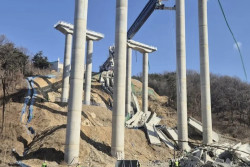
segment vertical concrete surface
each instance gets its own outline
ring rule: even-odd
[[[86,78],[84,94],[84,104],[89,105],[90,105],[91,90],[91,86],[92,72],[92,62],[93,46],[93,40],[88,40],[87,43],[87,50],[86,67]]]
[[[114,92],[113,97],[114,101],[113,101],[112,124],[112,132],[111,151],[111,155],[117,158],[118,159],[124,159],[124,146],[125,114],[125,93],[126,85],[125,87],[126,81],[126,59],[127,37],[127,0],[116,0],[116,15],[115,38],[115,56],[114,79]]]
[[[143,83],[142,88],[142,111],[146,113],[148,110],[148,53],[143,53],[143,81],[142,85]]]
[[[188,142],[187,144],[188,139],[187,118],[187,98],[186,77],[186,54],[185,33],[185,0],[176,0],[176,55],[177,67],[176,71],[177,71],[176,77],[177,93],[177,102],[178,124],[177,126],[178,130],[178,138],[179,142],[178,142],[180,150],[187,150],[188,148]]]
[[[65,36],[65,46],[64,59],[63,76],[62,91],[61,100],[62,102],[66,102],[68,101],[69,91],[69,85],[70,69],[71,58],[72,46],[72,35],[71,33],[67,33]]]
[[[64,157],[66,162],[69,164],[74,164],[78,162],[79,154],[80,135],[81,121],[82,102],[83,86],[84,64],[85,56],[85,52],[86,30],[87,18],[88,0],[75,0],[75,5],[74,28],[73,42],[72,53],[72,64],[71,69],[70,86],[69,99],[68,108],[67,123],[66,136],[65,153]]]
[[[211,102],[210,85],[210,81],[209,62],[209,58],[208,41],[207,12],[207,0],[198,0],[199,26],[199,31],[200,51],[200,71],[201,91],[201,107],[202,115],[203,135],[203,142],[204,144],[208,144],[212,143],[212,127],[211,106]]]
[[[126,71],[126,111],[125,109],[126,113],[126,114],[130,114],[131,104],[131,77],[132,65],[131,67],[132,59],[131,61],[132,53],[132,48],[128,47],[127,48],[127,61],[126,68],[127,66]]]

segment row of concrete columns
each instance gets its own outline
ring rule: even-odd
[[[68,23],[62,21],[57,23],[54,27],[65,35],[66,39],[65,40],[65,46],[64,63],[64,67],[62,83],[62,89],[61,100],[62,102],[66,102],[68,101],[69,87],[69,79],[70,73],[71,57],[72,39],[72,35],[74,31],[74,26]],[[97,41],[103,38],[105,36],[102,34],[87,30],[86,33],[87,48],[86,67],[86,77],[85,81],[84,98],[84,103],[88,105],[90,104],[90,94],[91,88],[92,68],[92,63],[93,45],[93,41]]]
[[[69,165],[78,162],[81,119],[82,97],[83,82],[85,45],[86,33],[87,9],[88,0],[76,0],[75,10],[74,34],[72,52],[72,62],[70,82],[70,87],[66,138],[65,153],[65,160]],[[112,131],[111,154],[119,159],[124,159],[124,130],[125,106],[125,91],[126,79],[125,75],[126,63],[127,37],[127,0],[116,0],[116,25],[115,44],[116,48],[115,53],[114,88],[114,93],[113,97],[114,101],[112,119]],[[185,31],[185,0],[176,0],[176,45],[177,67],[177,101],[178,123],[178,133],[179,145],[182,150],[188,149],[187,112],[186,76]],[[211,142],[212,127],[211,118],[211,109],[209,81],[208,45],[207,36],[207,23],[206,6],[207,0],[199,0],[199,16],[200,38],[201,73],[202,110],[203,134],[204,140],[202,141],[206,144]],[[147,111],[147,96],[148,80],[147,76],[148,70],[148,53],[145,51],[143,58],[143,102],[143,112]],[[91,48],[91,41],[88,44],[88,52],[91,56],[93,51]],[[131,70],[126,74],[131,76]],[[87,68],[91,69],[91,62]],[[131,91],[131,87],[130,92],[126,92],[127,96]],[[128,54],[132,51],[128,49]],[[89,103],[87,99],[84,103]],[[86,82],[91,82],[91,79],[87,81]],[[127,83],[132,81],[127,80]],[[127,105],[129,101],[127,98]]]
[[[184,150],[188,150],[188,142],[187,144],[188,139],[187,118],[187,102],[186,79],[186,56],[185,33],[185,0],[176,0],[176,48],[177,70],[176,68],[177,74],[177,102],[178,124],[178,135],[179,145],[180,149]],[[199,20],[199,29],[200,51],[200,69],[201,91],[201,106],[202,114],[203,136],[203,143],[208,144],[212,142],[212,129],[211,106],[210,84],[209,69],[208,41],[207,24],[207,0],[198,0]]]
[[[186,55],[185,32],[185,0],[176,0],[176,62],[177,60],[176,67],[177,65],[176,72],[177,98],[178,128],[178,132],[179,148],[183,150],[188,150],[189,146],[188,145],[187,107],[187,97],[186,74]],[[208,44],[207,21],[207,0],[198,0],[199,16],[199,23],[200,45],[200,67],[201,75],[200,73],[201,81],[201,108],[202,112],[203,134],[203,143],[208,144],[212,142],[212,129],[211,106],[210,84],[209,71],[209,65]],[[145,113],[148,109],[148,53],[144,51],[143,56],[143,85],[142,108]],[[131,92],[131,52],[131,48],[128,48],[127,55],[127,75],[126,110],[127,114],[130,110]]]

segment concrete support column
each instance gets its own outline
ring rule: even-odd
[[[91,86],[92,72],[92,62],[93,46],[93,40],[88,40],[87,43],[87,50],[86,67],[86,79],[85,83],[84,98],[84,104],[89,105],[90,105],[91,90]]]
[[[203,135],[203,142],[204,144],[208,144],[212,143],[212,124],[211,107],[211,103],[210,82],[209,61],[208,39],[207,22],[207,0],[198,0],[199,21],[199,31],[200,51],[200,71],[201,91],[201,107],[202,115]]]
[[[71,33],[67,33],[65,36],[65,45],[64,60],[63,77],[62,89],[61,100],[62,102],[66,102],[68,101],[69,91],[69,84],[70,68],[71,59],[72,45],[72,35]]]
[[[177,129],[178,127],[178,132],[179,148],[182,150],[187,150],[188,148],[188,142],[187,144],[188,139],[187,118],[187,98],[186,77],[186,54],[185,33],[185,0],[176,0],[176,53],[177,67],[176,72],[177,70],[176,78],[177,84],[176,82],[177,88],[177,104],[178,122]]]
[[[125,98],[126,70],[126,59],[127,37],[127,0],[116,0],[116,16],[115,39],[115,55],[114,78],[114,92],[113,97],[114,101],[113,101],[112,124],[112,134],[111,151],[111,155],[117,158],[118,159],[124,159],[124,146],[125,114]]]
[[[131,67],[132,61],[131,59],[132,55],[132,48],[128,47],[127,48],[127,57],[126,72],[126,98],[126,114],[130,114],[131,104],[131,77],[132,65]]]
[[[74,164],[78,162],[79,154],[80,135],[81,123],[82,100],[83,86],[84,65],[85,55],[86,28],[87,22],[87,18],[88,0],[75,0],[75,5],[74,28],[73,44],[72,51],[72,62],[71,71],[70,84],[69,101],[68,105],[67,126],[66,134],[65,155],[65,161],[69,164]]]
[[[143,83],[142,88],[142,108],[143,112],[147,112],[148,110],[148,53],[143,53],[143,81],[142,85]]]

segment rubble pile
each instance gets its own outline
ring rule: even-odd
[[[247,144],[243,144],[239,143],[234,145],[226,143],[218,145],[218,143],[207,146],[203,146],[195,148],[194,151],[192,151],[188,153],[184,156],[180,158],[180,166],[185,167],[203,167],[207,166],[212,167],[229,167],[233,166],[237,167],[239,166],[243,166],[245,167],[250,166],[250,146],[247,142]]]

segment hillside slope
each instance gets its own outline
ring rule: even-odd
[[[34,106],[34,118],[28,125],[28,127],[32,127],[35,131],[35,135],[29,134],[25,123],[20,123],[20,115],[24,100],[24,96],[15,102],[11,102],[7,105],[7,109],[5,119],[5,126],[4,131],[0,138],[2,142],[0,146],[0,166],[13,166],[17,161],[21,161],[26,164],[32,166],[40,166],[45,159],[49,166],[67,166],[63,163],[66,126],[67,107],[64,107],[55,102],[41,102],[44,100],[37,100]],[[112,111],[105,106],[111,97],[103,91],[100,84],[96,82],[93,82],[92,97],[97,103],[102,104],[101,106],[89,106],[83,105],[82,118],[80,152],[80,163],[89,166],[114,166],[116,160],[110,156],[111,142],[111,130]],[[173,157],[174,152],[164,145],[158,146],[150,145],[144,132],[143,129],[126,129],[125,134],[125,155],[126,159],[137,159],[145,166],[152,166],[155,159],[164,162]],[[149,110],[157,112],[158,115],[162,117],[161,123],[172,127],[176,125],[176,112],[172,109],[164,106],[168,98],[159,96],[155,92],[149,96]],[[60,88],[57,93],[53,91],[48,93],[49,99],[53,101],[54,96],[58,96],[60,92]],[[137,81],[133,80],[133,84],[139,93],[141,87],[141,83]],[[39,84],[41,88],[48,86],[43,80],[39,79],[35,81]],[[12,153],[12,149],[16,149],[16,153]],[[58,80],[49,80],[52,82],[58,82]],[[140,96],[138,96],[140,101],[141,101]]]

